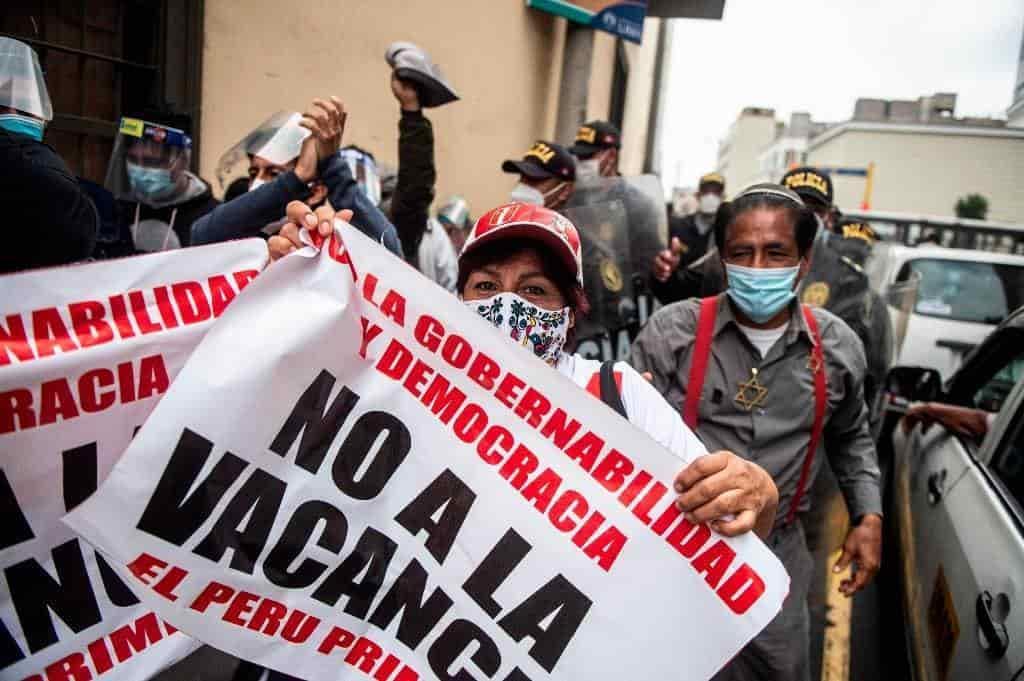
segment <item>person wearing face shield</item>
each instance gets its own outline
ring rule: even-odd
[[[0,256],[0,273],[71,263],[89,257],[96,241],[99,219],[95,206],[60,156],[42,141],[46,124],[53,118],[53,110],[38,57],[33,49],[22,42],[6,37],[0,37],[0,203],[5,209],[4,218],[10,226],[7,233],[12,241]]]
[[[583,289],[582,247],[579,233],[568,219],[540,205],[513,202],[485,212],[470,230],[458,261],[457,293],[467,306],[501,331],[512,342],[605,403],[672,452],[684,457],[700,457],[680,472],[674,481],[664,481],[676,489],[679,509],[692,515],[695,522],[709,523],[719,532],[730,537],[754,531],[763,537],[776,514],[777,490],[765,470],[727,450],[707,454],[703,445],[683,423],[677,410],[663,399],[645,379],[624,362],[599,362],[568,352],[577,323],[590,307]],[[289,222],[268,244],[272,260],[303,246],[299,233],[310,208],[294,204],[289,208]],[[327,217],[319,210],[315,222]]]
[[[670,246],[656,256],[652,268],[651,289],[661,302],[665,304],[698,295],[702,292],[703,264],[714,257],[713,225],[719,208],[722,204],[725,188],[725,178],[715,171],[701,176],[698,186],[696,212],[685,216],[674,215],[670,218],[669,227]]]
[[[807,600],[814,564],[807,547],[801,517],[810,507],[809,491],[826,457],[844,496],[852,522],[836,568],[857,564],[853,577],[842,582],[839,590],[849,597],[867,585],[880,567],[882,526],[880,476],[864,398],[866,363],[862,342],[843,321],[823,309],[800,305],[795,295],[807,272],[818,221],[797,194],[781,185],[763,184],[749,187],[721,209],[713,235],[724,266],[727,290],[720,295],[670,304],[655,312],[636,340],[631,354],[635,368],[651,373],[652,384],[671,404],[682,405],[684,420],[710,448],[721,448],[754,457],[771,474],[780,492],[780,505],[767,542],[788,570],[791,590],[780,614],[713,679],[809,681],[809,619]]]
[[[121,118],[107,170],[104,186],[118,200],[121,210],[121,232],[126,252],[156,252],[190,245],[192,224],[219,205],[207,183],[189,170],[192,157],[192,140],[185,128],[188,121],[185,117],[153,113],[142,117],[125,117]]]
[[[553,210],[557,210],[564,207],[574,192],[576,177],[576,162],[570,152],[559,144],[538,140],[526,153],[521,160],[505,160],[501,166],[502,172],[519,175],[519,180],[510,192],[509,201],[541,206]]]
[[[357,176],[358,168],[339,150],[343,136],[346,114],[343,103],[335,96],[325,99],[314,99],[305,112],[279,112],[252,131],[222,157],[218,170],[222,185],[233,169],[245,161],[248,171],[248,191],[221,205],[197,221],[192,228],[192,243],[196,245],[259,235],[278,227],[290,201],[302,201],[316,208],[329,200],[332,206],[353,211],[352,224],[396,254],[401,252],[395,229],[377,207],[377,202],[361,188],[367,173]]]
[[[438,211],[435,217],[430,217],[418,251],[418,266],[421,272],[446,290],[454,292],[457,278],[457,254],[462,248],[469,225],[468,204],[460,197],[451,197]]]
[[[455,253],[460,253],[463,247],[469,232],[474,224],[469,212],[469,206],[466,200],[459,196],[453,196],[448,199],[437,212],[436,218],[447,234],[453,246]]]

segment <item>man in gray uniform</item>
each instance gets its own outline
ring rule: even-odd
[[[809,680],[807,594],[813,566],[799,516],[811,506],[807,493],[821,464],[815,453],[825,451],[845,498],[852,522],[837,569],[856,562],[856,574],[840,587],[848,597],[868,583],[879,567],[881,548],[881,503],[878,467],[863,396],[866,362],[861,342],[845,323],[827,311],[800,306],[794,297],[801,277],[805,276],[817,226],[815,218],[795,193],[778,185],[755,185],[739,195],[716,221],[715,240],[725,266],[728,290],[719,296],[670,304],[654,314],[636,340],[631,354],[636,369],[651,373],[652,382],[667,400],[681,408],[685,419],[710,449],[725,449],[745,455],[771,473],[780,493],[779,514],[767,543],[787,568],[791,578],[790,593],[780,614],[715,679]],[[711,495],[713,484],[705,490],[685,495]],[[688,499],[688,504],[701,503],[702,499]]]

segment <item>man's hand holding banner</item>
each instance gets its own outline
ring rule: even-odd
[[[452,296],[430,293],[426,279],[354,230],[344,228],[316,250],[310,247],[269,267],[211,329],[100,490],[66,517],[69,525],[110,556],[132,588],[164,621],[237,656],[304,678],[445,679],[708,678],[775,616],[787,591],[788,577],[774,556],[752,535],[726,540],[682,517],[672,504],[671,480],[684,463],[549,367],[514,346]]]

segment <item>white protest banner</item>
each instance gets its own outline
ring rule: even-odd
[[[166,624],[134,597],[139,588],[126,584],[103,558],[71,532],[59,519],[94,492],[148,416],[214,319],[264,265],[267,246],[256,240],[0,276],[0,628],[0,674],[2,678],[56,681],[88,681],[102,674],[104,679],[145,679],[189,651],[198,644]]]
[[[174,385],[98,492],[64,519],[83,536],[114,557],[150,607],[169,623],[226,652],[307,680],[371,678],[377,681],[428,679],[707,679],[776,615],[788,590],[788,576],[773,555],[753,535],[727,541],[679,516],[669,487],[682,462],[567,379],[509,341],[462,303],[347,226],[318,253],[309,247],[271,266],[220,319],[193,354]]]

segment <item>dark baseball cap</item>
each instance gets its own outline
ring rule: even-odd
[[[575,141],[570,149],[571,153],[578,157],[588,157],[607,148],[621,148],[621,133],[615,125],[605,121],[592,121],[583,124],[578,130]]]
[[[505,160],[501,166],[504,173],[520,174],[532,179],[539,180],[555,177],[567,181],[575,181],[575,160],[568,150],[560,145],[550,142],[539,140],[529,149],[521,160]]]
[[[812,167],[798,167],[789,171],[782,177],[780,184],[796,192],[802,199],[814,201],[828,207],[832,205],[834,192],[831,178],[828,174]]]
[[[710,185],[718,185],[721,190],[724,191],[725,185],[725,179],[719,172],[710,172],[700,177],[698,185],[698,190]]]
[[[837,231],[840,235],[842,239],[858,239],[872,247],[879,239],[878,234],[869,223],[855,219],[847,218],[840,221],[837,227]]]

